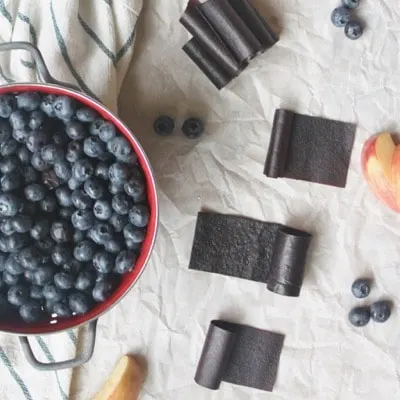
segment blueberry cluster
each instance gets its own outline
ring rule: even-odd
[[[367,325],[371,318],[374,322],[385,323],[389,318],[391,314],[391,302],[386,300],[382,300],[374,303],[370,306],[359,306],[352,309],[349,313],[348,317],[351,324],[357,327],[361,327]],[[359,299],[363,299],[367,297],[370,293],[371,287],[371,281],[367,279],[360,278],[355,281],[352,285],[351,289],[354,296]]]
[[[105,301],[114,291],[122,275],[133,268],[145,236],[149,215],[146,193],[145,179],[131,144],[118,132],[113,124],[99,117],[96,112],[70,97],[40,94],[35,91],[0,95],[0,320],[21,318],[28,323],[55,317],[63,318],[86,313],[97,303]]]
[[[344,27],[344,30],[346,37],[352,40],[355,40],[361,37],[363,33],[363,27],[361,23],[355,19],[352,18],[352,10],[356,9],[359,5],[360,0],[342,0],[342,6],[337,8],[332,11],[331,18],[332,23],[337,27]]]
[[[198,139],[204,132],[204,122],[197,118],[191,117],[184,121],[182,127],[182,131],[187,138],[192,139]],[[162,115],[158,117],[154,122],[153,127],[155,132],[161,136],[168,136],[172,134],[175,128],[175,121],[171,117]]]

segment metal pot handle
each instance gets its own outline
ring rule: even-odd
[[[81,353],[74,358],[69,360],[64,361],[56,362],[45,363],[38,361],[33,352],[31,347],[27,336],[23,336],[19,337],[20,343],[24,354],[28,362],[35,368],[42,371],[53,371],[57,370],[74,368],[82,365],[89,361],[93,355],[96,337],[97,319],[88,324],[87,329],[87,337],[82,346]]]
[[[71,88],[75,90],[80,90],[76,86],[63,82],[56,80],[50,73],[48,69],[41,53],[37,47],[32,44],[28,42],[7,42],[5,43],[0,43],[0,52],[4,51],[21,50],[25,50],[30,52],[36,64],[36,68],[40,79],[43,83],[55,84],[64,86]]]

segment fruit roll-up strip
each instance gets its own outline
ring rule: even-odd
[[[260,52],[262,47],[259,41],[232,7],[227,0],[208,0],[198,5],[199,10],[205,17],[222,39],[240,63],[244,63],[246,64]]]
[[[215,86],[220,90],[225,86],[233,79],[225,69],[221,67],[201,45],[195,38],[193,38],[184,45],[182,49],[190,58],[202,71]]]
[[[248,0],[229,0],[229,2],[232,7],[252,32],[261,44],[261,51],[264,52],[275,44],[279,39],[275,32],[272,30],[266,21]]]
[[[284,175],[289,144],[291,136],[294,113],[290,111],[282,109],[278,109],[275,113],[269,148],[265,165],[264,172],[265,175],[272,178],[277,178]]]
[[[236,77],[241,71],[245,65],[241,66],[240,64],[229,50],[213,28],[207,21],[200,12],[197,7],[198,3],[197,1],[193,2],[189,2],[188,6],[180,19],[181,24],[189,31],[198,42],[210,55],[227,73],[232,78]]]

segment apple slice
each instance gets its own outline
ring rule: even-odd
[[[100,391],[96,395],[93,400],[137,400],[144,378],[140,366],[134,358],[130,356],[123,356],[120,360],[112,373]]]
[[[391,182],[392,174],[392,162],[393,154],[396,148],[396,146],[393,141],[392,137],[390,133],[385,132],[379,135],[376,140],[375,145],[375,152],[377,160],[381,165],[383,171],[385,175],[389,182]]]
[[[392,171],[391,170],[392,175],[392,185],[396,200],[397,207],[400,211],[400,146],[397,146],[394,152],[392,160],[392,167],[391,165]]]

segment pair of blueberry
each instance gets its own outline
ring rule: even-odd
[[[363,33],[363,28],[362,24],[358,21],[352,18],[352,10],[359,6],[360,0],[342,0],[342,6],[337,8],[332,11],[331,17],[332,23],[337,27],[344,27],[346,37],[352,40],[355,40],[361,37]]]
[[[182,126],[182,132],[190,139],[196,139],[200,137],[204,132],[204,122],[197,118],[192,117],[185,120]],[[172,134],[175,127],[175,123],[172,117],[166,116],[159,116],[154,122],[153,127],[155,132],[161,136],[168,136]]]
[[[374,303],[370,306],[359,306],[352,309],[349,313],[348,317],[351,324],[357,327],[365,326],[371,319],[376,322],[383,323],[387,321],[391,314],[392,303],[387,300],[381,300]],[[356,280],[353,284],[351,289],[354,296],[359,299],[364,299],[370,294],[371,288],[371,281],[367,279],[362,278]]]

